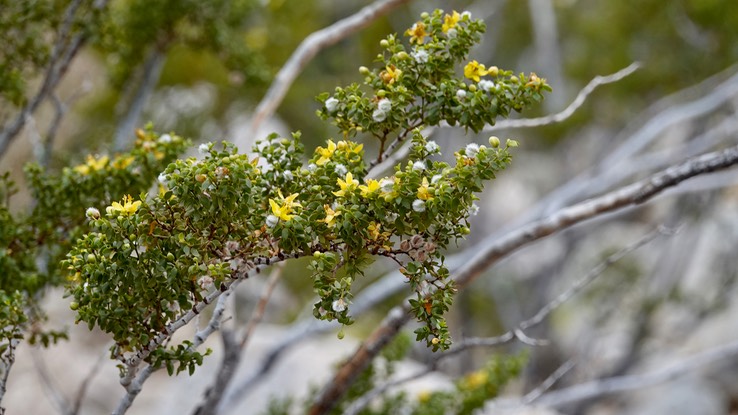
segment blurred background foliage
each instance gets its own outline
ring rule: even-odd
[[[112,151],[117,130],[143,85],[148,63],[159,55],[161,68],[140,115],[138,127],[150,120],[158,131],[174,131],[197,142],[233,139],[248,129],[249,116],[266,91],[273,77],[307,35],[355,12],[370,1],[305,0],[112,0],[101,10],[95,9],[100,0],[0,0],[0,121],[4,128],[37,91],[62,27],[63,16],[71,4],[77,3],[71,33],[84,33],[90,39],[58,91],[61,100],[69,103],[69,112],[61,127],[50,167],[54,169],[82,161],[87,153]],[[556,105],[540,108],[523,116],[533,116],[563,109],[594,76],[612,73],[638,60],[644,65],[636,74],[593,94],[576,114],[563,123],[522,132],[526,149],[548,148],[596,128],[616,133],[658,99],[697,83],[734,65],[738,60],[738,11],[735,0],[550,0],[556,17],[555,38],[549,40],[559,61],[542,60],[547,55],[537,42],[532,16],[539,1],[489,0],[411,1],[352,36],[319,53],[302,72],[279,107],[277,128],[300,131],[308,153],[338,133],[333,127],[317,121],[315,95],[359,80],[358,66],[371,66],[379,50],[378,41],[388,33],[402,34],[422,12],[437,8],[467,10],[486,21],[488,29],[481,45],[471,56],[485,64],[517,71],[534,71],[553,85]],[[484,321],[462,322],[462,330],[491,335],[504,325],[496,316],[496,306],[485,290],[469,290],[458,303],[462,314],[483,313]],[[0,173],[10,168],[22,191],[21,166],[35,157],[28,127],[13,148],[0,156]],[[284,278],[295,299],[311,301],[308,278]],[[49,107],[37,112],[35,125],[44,125],[53,116]],[[304,274],[303,263],[289,264],[288,274]],[[259,137],[248,137],[237,142],[243,152]],[[375,277],[385,273],[387,264],[379,263],[369,275]],[[380,318],[397,296],[378,308],[375,315]],[[292,305],[286,318],[296,318],[302,307]],[[456,147],[475,137],[451,137]],[[520,297],[525,300],[524,288],[511,287]],[[360,320],[356,330],[368,329]]]
[[[99,12],[99,2],[62,0],[0,1],[0,29],[6,40],[0,44],[0,119],[6,124],[34,94],[59,35],[65,13],[75,3],[72,33],[85,33],[91,40],[61,90],[62,100],[79,94],[83,81],[94,80],[80,99],[71,102],[73,115],[66,122],[75,124],[61,131],[51,168],[82,160],[86,153],[113,149],[113,137],[139,90],[146,87],[142,80],[154,55],[162,57],[161,68],[137,125],[152,121],[155,128],[193,138],[194,142],[233,139],[241,130],[248,130],[248,116],[265,92],[275,74],[307,35],[351,14],[370,2],[259,0],[112,0]],[[389,32],[402,34],[421,12],[439,8],[471,11],[487,21],[488,30],[480,47],[472,55],[483,63],[517,71],[534,70],[542,77],[561,72],[560,84],[552,82],[559,110],[594,76],[611,73],[635,61],[642,61],[644,69],[603,92],[598,92],[571,118],[564,123],[526,132],[526,147],[546,147],[568,138],[572,131],[595,125],[616,131],[657,98],[689,86],[726,68],[738,60],[738,15],[731,0],[652,0],[594,1],[556,0],[551,3],[556,17],[555,38],[549,43],[557,47],[560,69],[539,59],[546,54],[536,48],[532,13],[537,1],[411,1],[352,36],[319,53],[296,80],[276,114],[286,130],[302,130],[308,151],[338,133],[331,126],[317,121],[315,95],[359,79],[358,65],[371,66],[379,50],[378,41]],[[0,168],[7,170],[33,158],[28,142],[19,149],[20,157],[5,153]],[[245,152],[258,137],[249,137],[238,143]],[[489,303],[470,294],[469,307]],[[304,285],[296,282],[295,292],[303,292]],[[81,71],[83,80],[72,75]]]
[[[84,154],[113,148],[113,135],[143,83],[148,61],[158,53],[164,60],[137,125],[151,121],[158,130],[171,130],[199,141],[230,139],[248,127],[248,116],[265,92],[273,77],[306,35],[349,15],[370,2],[260,0],[113,0],[98,12],[99,1],[42,0],[22,1],[0,0],[0,29],[5,39],[0,45],[0,119],[6,124],[35,93],[63,26],[64,13],[75,3],[72,33],[85,33],[90,40],[75,69],[95,84],[70,106],[74,116],[65,121],[74,125],[62,130],[51,168],[82,160]],[[554,39],[561,68],[550,67],[551,62],[539,62],[543,52],[536,49],[532,10],[538,3],[532,1],[459,1],[410,2],[365,29],[318,54],[298,78],[276,114],[287,130],[301,130],[308,150],[337,133],[332,127],[317,121],[315,94],[358,80],[358,65],[371,65],[377,55],[379,39],[389,32],[402,33],[422,11],[441,8],[471,11],[487,21],[488,31],[481,47],[472,54],[482,62],[518,71],[533,70],[544,77],[553,72],[561,72],[560,84],[551,83],[564,106],[594,75],[611,73],[637,60],[645,68],[604,92],[597,92],[577,114],[562,124],[527,132],[526,147],[549,146],[567,138],[572,131],[594,124],[616,131],[657,98],[686,87],[727,68],[738,59],[738,15],[732,0],[633,0],[553,1],[558,39]],[[4,154],[0,166],[5,171],[33,158],[28,142],[16,155]],[[80,94],[82,80],[70,75],[61,89],[61,99]],[[257,136],[237,144],[246,152]]]
[[[561,68],[537,61],[530,7],[535,6],[535,1],[490,1],[412,2],[318,55],[301,74],[280,107],[279,115],[290,130],[303,130],[307,145],[317,145],[333,132],[314,119],[314,95],[358,79],[357,66],[372,63],[378,50],[376,42],[387,32],[401,33],[421,11],[436,7],[478,11],[487,21],[489,30],[478,54],[487,64],[517,70],[534,68],[543,77],[553,71],[561,71],[563,85],[553,84],[556,94],[570,98],[596,74],[611,73],[637,60],[646,68],[596,99],[565,124],[543,129],[544,142],[557,142],[574,126],[593,121],[621,125],[651,101],[717,73],[738,59],[738,16],[729,0],[684,0],[665,2],[658,0],[591,1],[563,0],[553,1]],[[165,59],[152,96],[138,124],[150,121],[199,140],[217,140],[228,137],[234,116],[248,114],[265,92],[272,77],[298,45],[310,33],[350,14],[369,2],[224,0],[184,1],[111,0],[100,16],[92,15],[93,1],[79,2],[77,30],[89,30],[92,39],[86,52],[94,54],[93,61],[105,75],[105,85],[98,85],[73,108],[80,114],[75,136],[66,141],[75,150],[109,145],[115,130],[135,94],[147,62],[155,53],[163,54]],[[27,2],[1,1],[0,31],[8,34],[0,47],[0,90],[3,121],[26,100],[48,61],[68,0],[42,0]],[[151,105],[166,103],[156,97],[199,87],[206,92],[202,102],[175,117]]]

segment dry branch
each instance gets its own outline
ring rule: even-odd
[[[735,357],[738,353],[738,342],[733,342],[724,345],[718,346],[696,354],[683,360],[652,372],[642,374],[621,376],[589,382],[542,394],[539,398],[534,400],[535,404],[553,407],[559,407],[567,404],[611,394],[636,390],[657,385],[690,373],[704,369],[710,365],[724,359]]]
[[[540,323],[555,310],[582,290],[609,267],[630,253],[638,249],[663,234],[672,234],[672,232],[661,227],[649,233],[634,243],[618,251],[589,271],[585,276],[578,280],[568,289],[544,306],[532,317],[519,323],[517,327],[497,336],[481,338],[465,338],[451,349],[445,352],[436,354],[422,371],[387,382],[375,388],[358,399],[345,411],[347,415],[356,414],[364,408],[376,397],[396,386],[406,383],[424,376],[436,370],[442,360],[476,347],[493,347],[508,343],[516,339],[523,343],[535,346],[544,345],[546,341],[533,339],[526,335],[524,331]],[[569,361],[565,366],[550,377],[537,390],[537,395],[528,394],[534,398],[546,391],[550,386],[573,366],[573,362]]]
[[[30,101],[20,112],[13,121],[3,128],[0,134],[0,156],[4,155],[8,148],[31,116],[48,96],[52,94],[66,72],[72,60],[87,40],[86,33],[81,33],[66,41],[80,1],[75,1],[70,4],[65,12],[64,20],[60,29],[59,36],[54,47],[40,88]],[[106,7],[108,0],[100,0],[95,3],[94,8],[102,9]]]
[[[708,153],[688,160],[654,174],[648,178],[592,199],[564,208],[541,220],[535,221],[517,230],[513,231],[481,250],[465,265],[454,272],[454,278],[459,288],[463,288],[474,280],[497,261],[520,248],[545,237],[593,218],[631,206],[641,204],[658,194],[692,177],[731,167],[738,163],[738,145],[721,151]],[[359,348],[338,370],[334,377],[321,392],[310,410],[311,415],[326,414],[342,396],[359,374],[377,355],[383,346],[387,344],[411,318],[408,305],[396,306],[385,319]]]
[[[294,81],[311,59],[321,50],[336,43],[363,28],[408,0],[382,0],[371,3],[356,13],[329,26],[312,33],[304,39],[277,74],[272,84],[258,106],[253,116],[251,127],[252,134],[256,133],[262,123],[274,113]]]
[[[224,352],[220,367],[211,385],[207,389],[203,400],[194,411],[193,415],[213,415],[217,414],[224,396],[225,391],[232,381],[241,360],[243,351],[256,327],[260,323],[271,295],[274,289],[281,278],[283,271],[283,266],[277,266],[272,272],[262,293],[256,307],[249,320],[239,342],[232,330],[222,330]]]
[[[635,62],[626,67],[608,76],[596,76],[581,90],[573,101],[561,112],[542,117],[528,119],[506,120],[502,120],[491,126],[487,126],[483,131],[488,132],[505,129],[520,128],[530,128],[548,125],[564,121],[573,115],[575,111],[583,105],[587,98],[597,87],[619,81],[628,76],[640,68],[640,63]]]

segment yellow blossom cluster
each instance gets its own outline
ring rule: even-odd
[[[363,144],[358,144],[353,142],[342,140],[336,143],[332,140],[328,140],[326,148],[318,147],[315,152],[321,156],[315,163],[319,166],[325,165],[332,157],[336,150],[348,151],[350,153],[359,154],[363,149]]]
[[[109,162],[109,156],[103,156],[99,158],[96,158],[88,154],[85,164],[79,165],[73,168],[74,171],[83,175],[87,175],[91,173],[105,168]]]
[[[425,38],[428,34],[425,29],[426,29],[424,22],[416,22],[412,27],[405,32],[405,36],[410,36],[410,44],[415,43],[419,45],[424,43]]]
[[[357,189],[360,183],[355,179],[353,177],[352,173],[348,172],[345,177],[345,179],[337,179],[337,183],[340,188],[340,191],[333,191],[334,195],[341,197],[345,197]]]
[[[140,206],[142,202],[140,200],[134,201],[130,195],[125,195],[122,200],[122,204],[118,202],[113,202],[112,205],[106,208],[106,212],[110,215],[117,213],[121,215],[128,216],[133,214],[137,211]]]
[[[303,206],[298,202],[294,202],[298,195],[297,193],[292,194],[286,197],[283,197],[280,190],[279,196],[282,200],[282,204],[277,203],[274,199],[269,199],[269,203],[272,211],[272,214],[279,219],[285,221],[290,221],[294,217],[293,210],[295,207],[299,207]]]
[[[461,17],[461,16],[457,11],[453,11],[452,15],[445,14],[444,18],[444,22],[442,26],[442,31],[447,34],[449,30],[455,28]]]

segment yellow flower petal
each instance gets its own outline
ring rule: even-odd
[[[444,18],[444,22],[442,26],[442,31],[447,34],[450,29],[455,28],[456,25],[460,19],[460,15],[457,11],[453,11],[452,15],[445,14]]]
[[[412,27],[405,32],[405,36],[410,36],[410,43],[423,44],[425,40],[425,38],[428,34],[425,30],[425,24],[422,22],[416,22]]]
[[[469,79],[473,79],[476,83],[480,81],[480,77],[488,74],[489,72],[485,67],[485,65],[478,63],[475,59],[467,64],[464,68],[464,76]]]

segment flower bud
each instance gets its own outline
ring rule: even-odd
[[[401,60],[405,60],[408,59],[409,55],[405,52],[403,51],[401,52],[400,52],[396,55],[397,59]]]
[[[433,345],[437,345],[440,341],[440,339],[436,337],[434,337],[431,341],[431,342]]]
[[[518,147],[519,143],[515,140],[511,139],[507,139],[506,142],[506,146],[510,148],[513,148]]]
[[[384,39],[380,41],[380,46],[383,48],[388,48],[389,46],[389,42],[385,39]]]
[[[365,66],[360,66],[359,69],[360,74],[364,75],[368,75],[370,72],[370,70]]]
[[[489,144],[494,148],[498,148],[500,144],[500,139],[496,136],[493,136],[489,137]]]
[[[400,244],[400,250],[406,252],[410,250],[410,242],[407,240],[403,240]]]
[[[86,217],[90,218],[91,219],[99,219],[100,217],[100,211],[97,209],[93,207],[91,207],[86,210]]]

